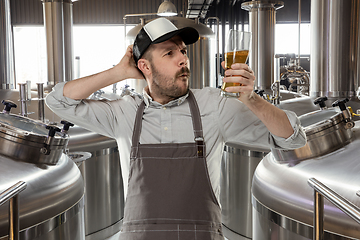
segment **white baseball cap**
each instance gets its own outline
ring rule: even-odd
[[[158,18],[148,23],[141,29],[137,35],[133,45],[133,53],[134,59],[137,65],[138,60],[140,59],[151,44],[161,43],[170,39],[175,36],[180,36],[184,43],[187,45],[195,43],[199,39],[199,34],[196,29],[191,27],[187,27],[179,29],[169,20],[165,18]]]

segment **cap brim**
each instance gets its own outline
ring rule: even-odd
[[[181,38],[186,45],[192,44],[196,42],[198,40],[199,36],[199,34],[197,30],[191,27],[184,27],[186,28],[179,29],[168,33],[156,39],[151,43],[153,44],[160,43],[168,40],[176,36],[182,37]]]

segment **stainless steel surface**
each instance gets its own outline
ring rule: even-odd
[[[43,83],[37,83],[38,102],[38,118],[40,121],[45,122],[45,112],[44,108],[45,104],[44,99],[44,90]]]
[[[220,40],[219,33],[219,18],[215,17],[209,17],[205,20],[205,24],[208,24],[209,22],[209,20],[215,20],[216,22],[216,42],[216,74],[215,87],[219,86],[219,77],[221,76],[220,73],[220,52],[219,47],[220,49],[220,45],[219,38]]]
[[[49,126],[39,121],[17,115],[0,113],[0,154],[22,161],[26,162],[44,164],[50,164],[55,165],[58,161],[68,143],[68,135],[61,133],[55,133],[54,138],[48,135],[49,131],[45,128]],[[43,152],[44,148],[46,148],[46,152]]]
[[[360,151],[360,133],[359,122],[356,122],[355,126],[352,130],[354,135],[350,143],[333,152],[294,164],[280,163],[276,161],[272,153],[268,154],[260,163],[255,171],[252,188],[253,200],[253,205],[260,214],[264,215],[264,209],[258,208],[259,204],[263,206],[269,211],[268,215],[274,223],[292,232],[303,228],[304,231],[294,232],[308,238],[312,238],[312,232],[306,231],[312,228],[313,214],[313,189],[307,185],[307,179],[314,177],[319,180],[355,205],[360,207],[360,199],[356,194],[360,187],[359,183],[360,181],[358,158]],[[324,227],[325,231],[335,236],[343,236],[349,238],[360,238],[360,225],[335,207],[329,201],[325,200],[325,205],[324,209],[325,219]],[[276,233],[264,229],[262,234],[269,235]],[[290,224],[287,225],[282,222],[285,217]],[[290,228],[295,223],[303,227]],[[275,217],[274,212],[278,215],[283,217]],[[306,232],[311,233],[306,236]],[[274,239],[284,239],[280,237]],[[263,240],[268,238],[258,238]]]
[[[72,0],[59,0],[55,1],[49,0],[43,0],[44,25],[46,34],[47,56],[48,81],[46,88],[49,89],[57,83],[72,80],[73,62],[72,37]]]
[[[252,44],[249,56],[249,65],[254,71],[256,79],[255,88],[261,90],[270,90],[271,86],[274,81],[274,71],[275,41],[276,10],[282,8],[284,4],[282,1],[272,1],[265,0],[261,1],[253,1],[242,3],[242,9],[249,11],[249,22],[252,35]]]
[[[278,213],[266,207],[261,204],[253,197],[253,240],[311,240],[313,235],[313,230],[312,226],[299,222]],[[324,239],[329,240],[349,240],[354,238],[343,236],[329,232],[324,232]]]
[[[28,91],[27,84],[25,83],[19,83],[19,87],[20,103],[20,111],[22,116],[26,117],[28,116],[27,99],[28,101],[27,97],[28,93],[26,92]]]
[[[318,240],[319,239],[323,239],[323,233],[324,229],[323,227],[324,215],[323,217],[324,211],[324,203],[323,199],[324,197],[346,214],[359,224],[360,224],[360,208],[350,202],[345,198],[340,195],[322,183],[315,178],[309,178],[308,183],[314,190],[314,228],[315,230],[313,234],[313,238]]]
[[[108,236],[116,233],[119,229],[117,224],[123,217],[124,197],[121,173],[119,154],[115,148],[117,145],[115,140],[103,136],[76,126],[69,129],[69,139],[67,151],[74,152],[88,152],[93,155],[80,166],[84,168],[82,172],[85,184],[85,199],[86,203],[84,208],[82,217],[86,221],[85,230],[86,238],[103,240],[102,236]],[[15,103],[18,99],[19,93],[15,90],[0,90],[1,99],[12,99]],[[45,105],[45,122],[55,122],[59,123],[61,119],[53,113]],[[33,99],[37,97],[37,93],[32,92],[33,100],[29,102],[29,112],[36,112],[38,107],[38,101]],[[14,114],[19,114],[19,109],[17,108],[10,111]],[[37,116],[30,114],[29,117],[37,118]]]
[[[359,18],[358,14],[360,10],[360,0],[345,1],[339,0],[320,0],[318,1],[311,1],[311,51],[310,70],[311,74],[310,95],[315,97],[319,96],[338,97],[351,97],[355,95],[358,81],[355,76],[359,76],[359,53],[360,49],[359,42],[360,35],[359,34]]]
[[[313,239],[316,240],[322,240],[324,237],[324,199],[322,195],[319,192],[315,191],[314,192],[314,207],[313,234]]]
[[[222,160],[220,184],[221,188],[220,202],[222,207],[222,224],[236,234],[251,239],[252,237],[252,217],[251,194],[251,185],[254,171],[261,160],[270,150],[256,147],[251,145],[245,144],[229,142],[225,144]],[[225,237],[232,239],[231,236],[226,235],[224,231]]]
[[[85,151],[90,153],[91,157],[82,162],[79,166],[81,172],[84,179],[86,196],[85,199],[85,225],[86,239],[96,240],[111,236],[120,230],[118,223],[123,218],[124,198],[120,161],[120,157],[115,140],[108,138],[92,132],[84,131],[84,129],[77,127],[70,129],[69,152]]]
[[[63,234],[70,237],[65,239],[83,239],[84,237],[72,235],[80,233],[83,226],[83,219],[79,218],[76,224],[68,225],[64,223],[78,216],[80,211],[83,211],[83,207],[79,204],[82,200],[84,193],[84,183],[80,171],[72,161],[67,156],[63,154],[56,165],[33,164],[17,161],[11,158],[0,156],[0,192],[22,179],[28,184],[26,189],[21,193],[19,201],[20,207],[19,213],[20,217],[20,239],[57,239],[55,238],[47,238],[44,236]],[[8,204],[5,204],[0,207],[0,239],[3,239],[7,234],[8,225],[7,220],[7,214]],[[62,227],[65,232],[59,232]]]
[[[222,230],[225,237],[225,240],[248,240],[252,238],[243,237],[245,236],[240,235],[237,233],[228,228],[224,225],[222,225]]]
[[[15,89],[15,70],[14,55],[13,38],[11,21],[10,6],[10,0],[2,0],[0,3],[0,89]]]
[[[347,128],[347,124],[342,113],[336,108],[331,108],[312,112],[301,116],[299,118],[307,136],[307,141],[306,145],[300,148],[292,150],[286,150],[272,149],[272,153],[277,161],[295,164],[300,161],[311,158],[315,158],[334,151],[343,147],[350,143],[352,137],[352,133],[351,129]]]
[[[6,202],[9,201],[9,239],[12,240],[19,240],[19,209],[18,198],[18,194],[25,189],[27,184],[22,181],[20,181],[15,184],[0,194],[0,206]]]
[[[175,26],[179,28],[188,27],[192,27],[196,29],[199,33],[199,40],[194,44],[188,46],[188,55],[190,62],[191,75],[189,80],[189,84],[190,88],[198,89],[209,86],[212,87],[216,87],[216,77],[215,52],[212,46],[212,42],[214,41],[215,35],[213,31],[205,25],[201,23],[197,23],[193,20],[185,18],[179,17],[168,17],[169,20],[173,22]],[[133,41],[140,30],[142,26],[141,24],[136,26],[128,32],[127,36],[127,40],[129,43]],[[131,85],[128,83],[131,88],[137,89],[136,86]],[[141,83],[144,83],[143,80],[141,80]]]

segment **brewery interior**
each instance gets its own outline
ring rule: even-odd
[[[248,63],[256,75],[255,92],[279,108],[293,111],[298,115],[307,137],[307,142],[304,147],[292,150],[269,149],[245,143],[229,142],[225,144],[221,161],[221,198],[223,233],[227,240],[253,240],[360,239],[360,164],[358,158],[360,151],[359,128],[360,100],[360,0],[262,0],[254,1],[232,0],[75,0],[0,0],[0,97],[4,107],[0,121],[0,239],[43,240],[118,240],[124,214],[124,196],[118,148],[115,140],[77,126],[58,117],[44,103],[44,99],[55,84],[72,80],[108,69],[117,64],[143,25],[161,16],[167,17],[178,27],[190,26],[197,29],[200,36],[198,42],[188,48],[191,70],[190,88],[220,87],[224,73],[219,63],[223,60],[226,35],[230,28],[251,32],[252,36]],[[92,93],[91,98],[112,100],[125,95],[140,94],[147,83],[142,79],[129,79]]]

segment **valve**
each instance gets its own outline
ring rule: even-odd
[[[2,100],[2,104],[5,105],[4,110],[3,108],[3,113],[7,113],[6,114],[10,113],[11,108],[17,108],[17,105],[13,102],[9,100]]]
[[[67,133],[69,129],[69,128],[74,126],[74,124],[64,120],[63,119],[60,123],[64,125],[61,131],[62,132],[66,134],[67,134]]]
[[[264,92],[266,91],[263,90],[254,90],[255,93],[262,97],[264,96]]]
[[[325,103],[325,101],[329,100],[328,99],[325,95],[324,97],[319,97],[314,100],[314,104],[316,105],[318,104],[321,110],[326,109],[327,107]]]
[[[51,144],[56,133],[62,131],[58,127],[50,125],[48,125],[47,124],[46,129],[49,129],[49,131],[47,139],[45,143],[44,144],[44,148],[43,146],[40,150],[40,152],[46,155],[49,155],[51,151],[50,148]]]
[[[352,119],[352,115],[350,111],[346,106],[346,104],[349,100],[350,99],[346,98],[342,100],[337,100],[331,105],[334,107],[338,106],[342,112],[343,115],[346,123],[345,128],[348,129],[352,128],[356,125],[355,124]]]

